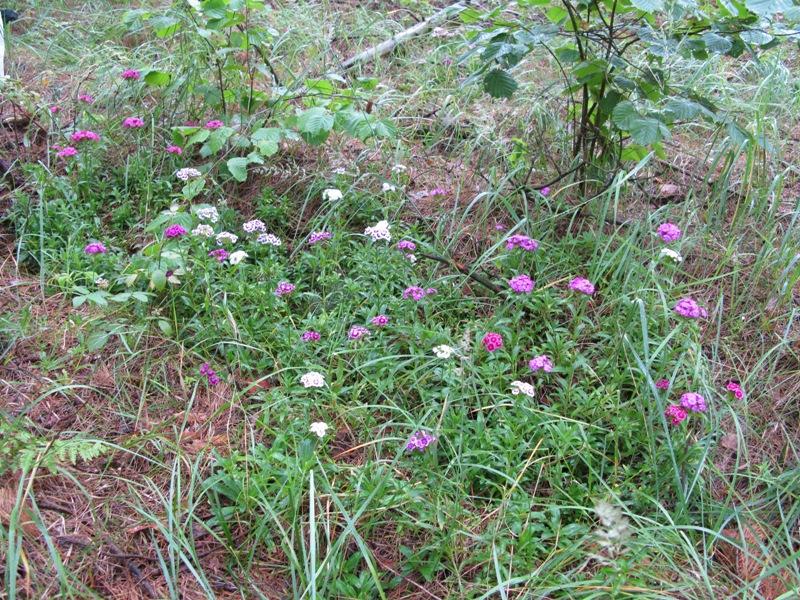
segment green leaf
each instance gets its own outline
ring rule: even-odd
[[[109,332],[102,330],[96,330],[89,334],[87,341],[87,349],[91,352],[95,352],[103,348],[109,340]]]
[[[747,9],[756,14],[763,17],[770,17],[776,13],[788,11],[793,8],[793,3],[789,0],[746,0],[745,5]]]
[[[617,127],[623,130],[629,130],[634,120],[640,116],[636,110],[632,102],[628,101],[624,101],[617,104],[612,113],[612,121]]]
[[[650,13],[664,10],[664,4],[663,0],[631,0],[632,5],[636,8],[642,11]]]
[[[228,160],[226,164],[229,172],[237,181],[242,182],[246,181],[247,177],[247,169],[248,159],[244,157],[235,157]]]
[[[656,118],[650,117],[640,117],[633,120],[629,131],[634,142],[643,145],[649,145],[669,136],[669,131],[663,122]]]
[[[173,332],[172,324],[171,326],[170,322],[164,319],[159,319],[157,322],[159,328],[166,336],[171,336]]]
[[[258,151],[262,156],[269,157],[277,153],[279,149],[279,144],[282,137],[282,130],[278,128],[260,128],[253,133],[251,137],[251,141]]]
[[[161,292],[166,286],[167,282],[166,272],[163,270],[155,270],[151,275],[150,283],[153,288]]]
[[[183,186],[181,191],[183,196],[186,200],[191,200],[203,191],[206,182],[204,178],[200,177],[195,179],[190,180]]]
[[[207,129],[202,129],[197,131],[190,136],[186,143],[186,146],[190,146],[194,144],[204,142],[210,137],[211,131]]]
[[[144,76],[144,80],[148,85],[156,87],[163,87],[169,85],[171,79],[171,75],[167,72],[155,70],[151,70]]]
[[[332,113],[323,107],[312,107],[299,115],[297,122],[299,131],[305,140],[311,144],[322,144],[327,138],[334,125],[334,117]]]
[[[707,32],[701,36],[706,46],[709,51],[721,54],[727,53],[733,46],[732,42],[728,39],[712,32]]]
[[[155,17],[149,20],[148,23],[154,29],[156,36],[162,38],[174,35],[180,28],[180,21],[177,17],[166,16],[161,16]]]
[[[484,75],[483,85],[484,91],[494,98],[510,98],[518,87],[518,83],[507,71],[499,69],[493,69]]]
[[[99,292],[93,292],[88,295],[87,298],[89,301],[100,306],[107,306],[108,302],[106,298],[106,293],[97,291]]]

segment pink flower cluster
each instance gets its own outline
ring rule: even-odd
[[[413,434],[407,442],[405,447],[407,451],[411,452],[415,451],[422,452],[428,447],[436,441],[436,437],[424,431],[418,431]]]
[[[72,157],[78,155],[77,149],[71,146],[67,146],[58,150],[56,156],[60,158]]]
[[[512,250],[518,247],[529,252],[538,250],[539,242],[525,235],[516,234],[509,237],[506,243],[506,250]]]
[[[669,420],[672,425],[679,425],[687,418],[690,412],[705,412],[707,409],[705,398],[700,394],[693,392],[687,392],[682,395],[679,402],[679,405],[671,404],[667,407],[664,414]]]
[[[274,292],[275,296],[280,297],[291,294],[297,287],[293,284],[285,281],[281,281],[276,288]]]
[[[669,243],[680,239],[682,232],[674,223],[666,222],[657,227],[657,233],[665,243]]]
[[[535,283],[527,274],[522,274],[514,277],[508,281],[508,283],[513,292],[520,294],[529,294],[534,288]]]
[[[141,72],[135,69],[126,69],[121,72],[121,77],[126,80],[137,80],[141,78]]]
[[[183,152],[183,150],[180,146],[174,145],[170,145],[166,147],[166,152],[172,154],[180,156]]]
[[[211,367],[208,363],[203,363],[199,370],[200,374],[206,377],[209,385],[213,386],[219,384],[221,380],[215,371]]]
[[[540,355],[535,357],[529,361],[529,367],[532,372],[537,372],[535,371],[541,370],[547,373],[551,372],[554,366],[552,361],[550,357],[546,355]]]
[[[89,130],[79,130],[72,133],[70,137],[71,141],[78,143],[84,141],[100,141],[100,136],[96,133]]]
[[[670,421],[671,425],[678,425],[684,421],[687,417],[687,412],[680,406],[674,404],[670,404],[666,409],[664,414]]]
[[[219,248],[208,252],[208,256],[215,257],[219,263],[223,262],[228,259],[229,255],[228,251],[223,248]]]
[[[309,237],[308,242],[309,245],[315,245],[331,239],[334,235],[330,232],[324,231],[317,232],[312,232]]]
[[[301,336],[302,341],[307,342],[318,341],[322,338],[319,332],[312,330],[306,330]]]
[[[107,249],[103,243],[99,242],[95,242],[85,245],[84,252],[89,255],[100,254],[105,254],[107,251]]]
[[[174,224],[169,226],[164,230],[164,234],[166,238],[170,239],[177,238],[183,236],[187,234],[187,230],[182,226],[178,224]]]
[[[416,245],[414,242],[407,240],[400,240],[395,246],[397,250],[403,251],[407,251],[412,252],[416,250]]]
[[[740,384],[736,382],[731,380],[726,385],[726,390],[732,393],[736,399],[744,399],[744,391]]]
[[[377,327],[383,327],[388,325],[390,320],[388,316],[380,314],[371,319],[371,324]]]
[[[89,94],[82,93],[77,96],[78,100],[83,102],[87,104],[92,104],[96,101],[95,100],[93,96]]]
[[[210,130],[215,130],[220,128],[224,126],[223,122],[219,120],[211,120],[206,123],[205,127]]]
[[[129,117],[124,119],[122,124],[124,128],[134,129],[135,128],[141,128],[145,126],[143,119],[136,117]]]
[[[655,382],[655,386],[656,388],[661,390],[665,390],[669,389],[670,385],[670,383],[667,379],[663,378],[661,379],[660,379]]]
[[[503,346],[503,339],[500,333],[490,332],[483,337],[482,342],[483,345],[488,352],[493,352],[499,349]]]
[[[692,299],[687,297],[679,300],[673,310],[679,315],[685,318],[694,319],[707,318],[708,314],[706,309],[701,307]]]
[[[595,290],[595,286],[588,280],[581,277],[577,277],[572,279],[569,283],[569,288],[573,290],[590,296],[594,294]]]
[[[353,340],[357,340],[370,335],[370,331],[366,327],[359,325],[352,326],[348,332],[348,339]]]
[[[434,288],[424,288],[417,286],[411,286],[406,288],[402,294],[402,299],[411,299],[415,301],[419,301],[426,296],[436,294],[437,290]]]

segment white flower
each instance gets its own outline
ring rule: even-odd
[[[338,189],[333,188],[329,189],[325,189],[322,193],[323,200],[332,201],[337,201],[343,199],[343,193]]]
[[[201,208],[197,210],[197,217],[202,221],[209,221],[215,224],[219,219],[219,215],[218,210],[214,206]]]
[[[196,169],[192,168],[182,168],[176,172],[176,177],[183,181],[187,181],[190,179],[199,177],[202,175],[200,171]]]
[[[281,246],[281,240],[276,236],[272,234],[268,233],[263,233],[258,236],[256,241],[261,244],[276,246]]]
[[[320,373],[315,371],[311,371],[301,376],[300,380],[302,385],[306,388],[312,388],[310,387],[319,388],[324,387],[325,383],[324,376]]]
[[[232,233],[224,231],[217,234],[216,239],[217,244],[222,245],[227,242],[234,244],[238,241],[238,236]]]
[[[396,164],[392,167],[391,171],[394,173],[403,173],[407,171],[407,167],[404,165],[400,164]]]
[[[391,241],[391,234],[389,230],[390,227],[387,220],[382,220],[372,227],[368,227],[364,230],[364,234],[372,238],[373,241],[377,241],[382,239],[387,241]]]
[[[101,289],[107,289],[110,285],[108,280],[101,277],[98,277],[94,282],[97,287]]]
[[[346,169],[343,167],[338,167],[334,169],[333,168],[333,173],[338,175],[342,175],[346,174]]]
[[[212,237],[214,235],[214,231],[212,227],[206,224],[199,224],[193,231],[192,229],[192,234],[196,236],[208,237]]]
[[[521,381],[513,381],[511,384],[511,391],[513,395],[523,394],[529,397],[533,398],[535,395],[535,391],[534,386],[528,383]]]
[[[328,428],[329,430],[329,425],[324,422],[313,422],[310,427],[309,430],[320,438],[322,438],[326,435]]]
[[[168,211],[170,215],[176,215],[181,207],[177,204],[172,204],[174,205],[171,205]]]
[[[231,253],[228,258],[230,265],[237,265],[249,256],[245,251],[240,250]]]
[[[660,256],[666,256],[674,261],[679,263],[683,261],[683,258],[680,253],[676,251],[669,248],[663,248],[660,252]]]
[[[415,255],[411,253],[407,254],[406,253],[405,257],[409,262],[413,264],[417,262],[417,259]]]
[[[393,184],[386,182],[385,181],[382,185],[382,191],[385,192],[392,192],[396,191],[397,187]]]
[[[455,350],[451,347],[447,345],[439,345],[432,349],[434,354],[439,358],[444,359],[448,359],[454,354]]]
[[[259,219],[253,219],[243,224],[243,229],[246,233],[261,232],[265,232],[266,228],[265,224]]]

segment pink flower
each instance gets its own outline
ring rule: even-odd
[[[663,241],[668,243],[680,239],[682,232],[674,223],[666,222],[657,227],[657,234],[661,237]]]
[[[529,361],[529,367],[531,371],[535,372],[539,370],[542,370],[547,373],[551,372],[553,369],[553,363],[549,356],[545,355],[540,355],[535,357]]]
[[[493,352],[497,350],[503,346],[503,340],[501,334],[493,332],[489,332],[483,337],[482,342],[483,345],[488,352]]]
[[[670,404],[666,409],[664,414],[670,421],[672,425],[678,425],[684,421],[687,417],[687,412],[680,406],[674,404]]]
[[[56,154],[57,157],[62,158],[75,156],[78,153],[75,147],[68,146],[59,150]]]
[[[103,243],[99,242],[94,242],[86,245],[84,249],[85,253],[90,255],[99,254],[103,254],[107,252],[107,249]]]
[[[128,80],[137,80],[141,78],[141,72],[135,69],[125,69],[121,74],[121,78]]]
[[[412,252],[416,250],[416,245],[414,242],[407,240],[400,240],[396,245],[396,249],[403,251],[408,251]]]
[[[219,248],[208,252],[208,256],[211,256],[217,259],[218,262],[223,262],[228,259],[229,255],[228,251],[223,248]]]
[[[224,126],[223,122],[219,120],[211,120],[207,122],[205,126],[207,129],[214,130],[218,129]]]
[[[419,431],[414,433],[406,444],[406,450],[410,452],[416,451],[422,452],[429,446],[436,441],[436,437],[423,431]]]
[[[432,189],[429,193],[430,196],[446,196],[448,192],[445,188],[439,187]]]
[[[418,286],[411,286],[406,288],[402,294],[402,299],[412,299],[415,301],[419,301],[427,295],[434,295],[438,291],[434,288],[422,288]]]
[[[683,317],[691,319],[707,318],[708,314],[706,310],[698,305],[693,299],[687,297],[679,300],[674,308],[674,312]]]
[[[331,239],[333,234],[330,232],[321,231],[319,232],[312,232],[308,240],[308,245],[314,245]]]
[[[275,296],[280,297],[291,294],[295,290],[296,286],[293,284],[285,281],[281,281],[276,288],[275,293],[274,291]]]
[[[58,105],[54,105],[52,106],[51,106],[49,110],[50,110],[51,114],[56,114],[60,112],[62,110],[61,107],[57,106]]]
[[[541,195],[544,196],[548,196],[550,192],[551,191],[549,186],[546,186],[540,190]]]
[[[144,127],[145,123],[141,118],[137,117],[129,117],[124,119],[122,125],[126,128],[140,128]]]
[[[524,293],[525,294],[530,293],[534,288],[534,282],[527,274],[522,274],[514,277],[508,281],[508,283],[513,292],[520,294]]]
[[[88,104],[92,104],[96,101],[95,100],[93,96],[89,94],[82,93],[77,96],[77,99]]]
[[[591,296],[595,291],[595,286],[591,282],[584,278],[580,277],[576,277],[569,282],[569,288],[575,291]]]
[[[680,405],[685,409],[694,412],[705,412],[707,407],[703,396],[697,393],[691,392],[687,392],[682,395],[680,399]]]
[[[100,136],[96,133],[89,130],[79,130],[71,133],[70,139],[74,142],[80,142],[88,140],[91,141],[100,141]]]
[[[732,392],[736,399],[744,399],[744,391],[740,384],[736,382],[731,380],[726,385],[726,390]]]
[[[321,337],[320,333],[312,330],[309,330],[304,332],[301,336],[302,341],[307,342],[316,341],[320,341]]]
[[[509,250],[519,247],[526,251],[534,251],[538,249],[539,243],[535,240],[524,235],[516,234],[508,238],[506,245],[506,249]]]
[[[166,152],[172,154],[180,156],[183,152],[183,150],[180,146],[174,145],[170,145],[166,147]]]
[[[389,324],[390,318],[385,315],[381,314],[376,316],[371,319],[371,324],[377,327],[383,327]]]
[[[370,335],[369,331],[366,327],[359,325],[355,325],[350,328],[348,334],[348,338],[352,340],[357,340],[363,337]]]
[[[669,389],[670,385],[669,381],[667,379],[663,378],[661,379],[660,379],[655,382],[655,386],[656,388],[661,390],[665,390]]]
[[[495,224],[494,229],[497,231],[504,231],[508,228],[507,227],[504,223],[500,222],[499,222]]]
[[[209,385],[215,385],[220,384],[221,380],[215,371],[211,367],[208,363],[203,363],[199,370],[200,374],[206,377]]]
[[[182,226],[178,224],[174,224],[167,227],[164,231],[165,237],[171,239],[180,237],[187,234],[187,230]]]

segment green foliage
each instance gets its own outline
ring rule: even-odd
[[[94,460],[108,451],[108,444],[101,440],[85,439],[77,436],[72,438],[49,440],[35,435],[19,426],[17,421],[12,421],[0,418],[0,436],[3,440],[0,450],[0,474],[19,469],[29,473],[34,467],[45,469],[54,474],[64,465],[75,465],[79,462],[86,462]]]

